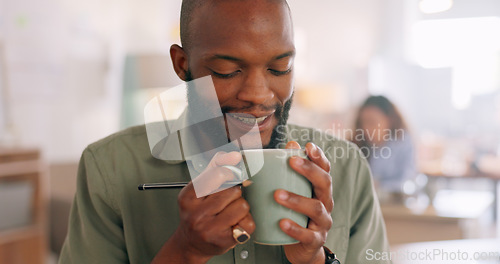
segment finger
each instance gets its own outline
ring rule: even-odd
[[[197,233],[199,233],[202,240],[210,244],[216,245],[218,247],[222,249],[229,249],[234,247],[237,243],[233,236],[232,227],[222,224],[214,218],[209,221],[206,221],[203,225],[198,228]]]
[[[298,157],[292,157],[289,162],[291,167],[300,174],[307,178],[311,182],[313,186],[315,196],[325,205],[326,208],[330,213],[333,209],[332,186],[332,180],[331,176],[316,164],[314,162]]]
[[[295,239],[306,245],[310,246],[323,245],[323,240],[320,235],[316,232],[312,230],[303,227],[299,225],[293,221],[289,219],[282,219],[279,223],[280,227],[286,234]]]
[[[301,149],[300,145],[295,141],[290,141],[286,144],[285,149]]]
[[[220,191],[219,189],[222,184],[227,181],[234,180],[235,177],[231,170],[221,167],[214,167],[212,168],[208,168],[192,181],[196,195],[199,198],[217,192],[215,191]]]
[[[200,206],[201,210],[206,210],[207,213],[211,215],[215,215],[220,213],[228,206],[235,201],[242,198],[242,192],[240,186],[235,186],[225,190],[209,195],[203,201]]]
[[[311,161],[315,163],[324,170],[329,173],[331,168],[331,164],[324,154],[324,153],[318,146],[313,143],[310,142],[306,144],[306,152]]]
[[[237,152],[231,152],[227,153],[222,151],[217,153],[216,153],[210,162],[208,166],[209,167],[214,167],[228,165],[236,165],[241,161],[242,157],[241,153]]]
[[[252,216],[249,212],[243,219],[239,221],[237,225],[244,229],[246,231],[250,234],[252,234],[255,230],[256,226]]]
[[[229,226],[233,226],[235,225],[248,215],[250,210],[250,207],[246,200],[241,197],[235,200],[234,200],[228,205],[216,216],[216,220]]]
[[[309,198],[302,196],[280,189],[280,190],[275,191],[274,196],[275,200],[280,204],[297,212],[303,214],[307,216],[318,225],[319,229],[326,230],[330,229],[332,224],[332,220],[330,214],[326,209],[324,204],[320,200],[316,199]]]
[[[198,205],[202,200],[202,199],[197,198],[194,189],[192,182],[189,182],[188,185],[183,188],[180,192],[178,196],[178,204],[181,211],[189,210],[189,209],[194,207]]]

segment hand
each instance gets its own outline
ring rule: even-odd
[[[308,198],[291,193],[284,190],[277,190],[274,194],[275,200],[280,204],[297,212],[307,215],[309,218],[308,228],[304,228],[289,219],[282,219],[279,224],[281,229],[287,234],[293,238],[298,240],[299,244],[288,245],[284,246],[286,257],[290,262],[295,264],[308,263],[319,263],[323,264],[325,261],[325,255],[322,247],[326,241],[328,232],[331,227],[332,223],[331,213],[333,209],[334,203],[332,196],[332,179],[329,173],[330,169],[330,163],[321,149],[312,143],[306,144],[306,152],[310,160],[297,157],[290,158],[290,166],[296,171],[307,178],[313,184],[313,198]],[[297,142],[292,141],[287,144],[286,148],[300,148]]]
[[[192,182],[183,188],[178,197],[178,201],[180,213],[180,224],[173,236],[167,241],[153,262],[168,261],[165,263],[204,263],[214,256],[225,253],[237,244],[233,237],[232,232],[234,226],[238,225],[250,234],[255,231],[255,224],[249,212],[250,206],[242,197],[242,191],[238,185],[219,192],[198,198]],[[236,165],[241,159],[241,154],[237,152],[217,153],[212,160],[205,171],[196,178],[197,191],[200,191],[200,182],[206,182],[205,189],[201,191],[208,194],[217,189],[225,181],[234,179],[233,173],[229,169],[219,166],[228,165]]]

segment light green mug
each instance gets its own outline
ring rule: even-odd
[[[274,199],[274,192],[278,189],[283,189],[305,197],[312,197],[312,187],[310,182],[303,176],[294,171],[289,165],[289,158],[293,156],[298,156],[303,158],[307,157],[304,150],[298,149],[255,149],[241,151],[246,162],[248,171],[243,173],[252,175],[248,178],[253,182],[250,186],[243,188],[243,194],[250,206],[250,211],[254,220],[256,225],[256,229],[252,236],[255,243],[267,245],[284,245],[298,243],[298,241],[292,238],[283,232],[279,226],[279,221],[284,218],[290,219],[303,227],[307,227],[308,217],[285,207],[277,203]]]

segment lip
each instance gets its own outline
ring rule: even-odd
[[[234,126],[238,128],[243,131],[248,132],[254,128],[256,124],[248,124],[241,121],[234,116],[246,117],[248,118],[250,117],[257,118],[266,117],[266,119],[260,123],[258,125],[259,131],[262,132],[270,127],[272,122],[272,118],[274,115],[274,110],[273,112],[265,113],[227,113],[226,116],[226,121],[227,119],[228,126]]]

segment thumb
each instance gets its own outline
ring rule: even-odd
[[[231,152],[227,153],[222,151],[215,154],[208,166],[210,168],[214,168],[220,166],[228,165],[232,165],[234,166],[238,164],[241,161],[242,157],[240,153],[238,152]]]
[[[290,141],[286,144],[285,149],[301,149],[300,145],[295,141]]]

